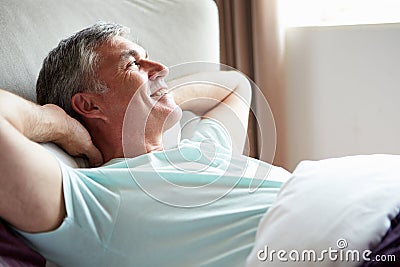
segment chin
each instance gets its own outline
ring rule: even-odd
[[[171,128],[176,124],[179,122],[182,117],[182,111],[181,109],[177,104],[168,114],[163,123],[163,132]]]

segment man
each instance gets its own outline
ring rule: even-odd
[[[40,252],[49,259],[64,266],[243,266],[247,255],[251,250],[258,222],[275,197],[281,183],[263,182],[257,194],[249,194],[248,189],[253,177],[243,164],[261,165],[267,171],[270,165],[233,155],[243,149],[251,91],[247,79],[233,72],[200,74],[190,79],[202,79],[204,74],[213,82],[178,86],[188,78],[179,80],[175,90],[168,89],[164,80],[169,71],[164,65],[150,60],[144,48],[126,39],[127,29],[118,24],[98,23],[60,42],[44,61],[37,83],[37,98],[42,107],[4,91],[0,92],[0,216],[11,224]],[[162,133],[178,122],[181,116],[181,108],[190,110],[203,118],[192,138],[184,141],[175,150],[163,151]],[[73,156],[86,156],[93,167],[105,163],[102,167],[89,169],[73,169],[66,166],[40,146],[38,142],[55,142]]]

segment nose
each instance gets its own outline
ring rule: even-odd
[[[167,76],[169,72],[168,68],[164,65],[158,62],[146,59],[142,59],[140,63],[143,69],[148,72],[148,76],[149,80],[155,80],[158,78],[162,78]]]

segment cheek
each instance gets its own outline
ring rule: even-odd
[[[129,97],[125,97],[124,95],[114,93],[112,94],[108,94],[104,96],[103,107],[103,112],[115,123],[122,119],[125,113],[125,111],[129,103]]]
[[[124,86],[122,87],[126,87],[127,90],[131,92],[136,92],[137,90],[141,90],[147,87],[148,85],[148,79],[147,74],[136,71],[129,71],[124,78]]]

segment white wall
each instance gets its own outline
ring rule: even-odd
[[[380,153],[393,153],[400,154],[400,24],[381,24],[376,25],[341,26],[329,27],[309,27],[288,29],[286,39],[285,83],[287,146],[286,152],[289,169],[293,170],[300,160],[307,159],[319,159],[346,155]]]

